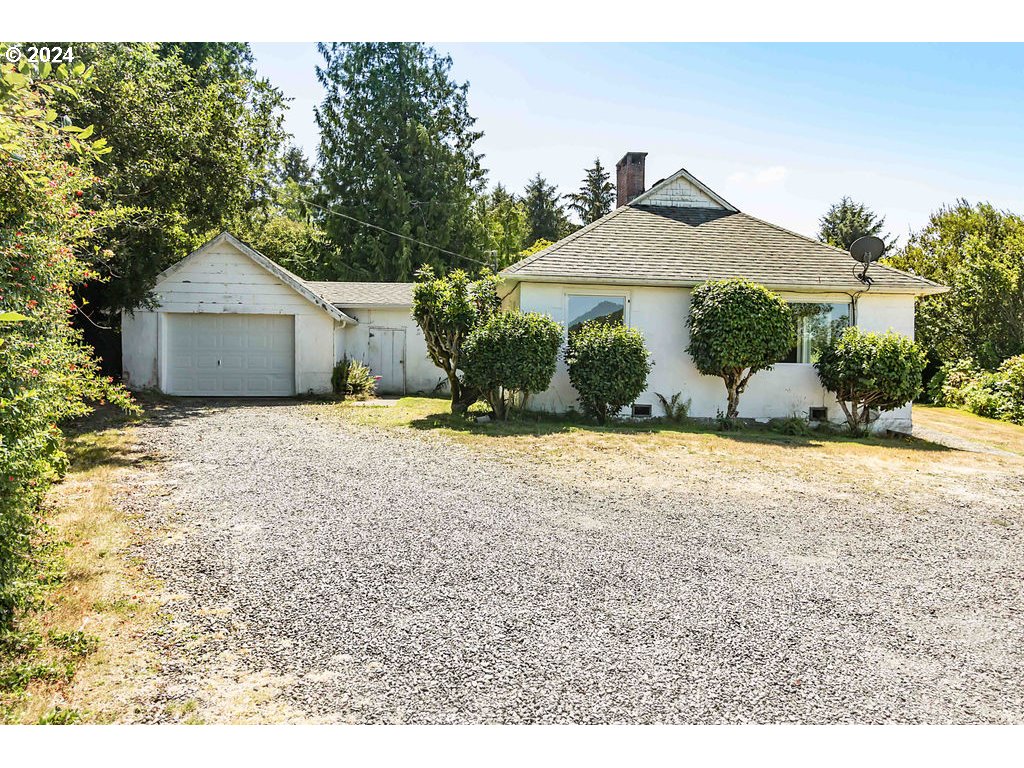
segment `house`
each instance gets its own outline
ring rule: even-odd
[[[411,316],[413,283],[306,282],[225,231],[159,276],[154,288],[155,306],[122,314],[123,379],[131,389],[153,389],[176,395],[229,396],[280,396],[330,392],[333,366],[344,355],[365,362],[381,378],[377,390],[383,393],[430,392],[445,378],[429,359],[422,333]]]
[[[624,323],[641,330],[654,363],[646,392],[633,404],[634,415],[661,415],[657,393],[691,399],[691,416],[714,417],[727,406],[722,379],[700,375],[687,353],[689,304],[692,287],[708,280],[743,277],[772,289],[799,310],[797,344],[785,360],[753,376],[740,400],[740,416],[761,419],[795,415],[815,420],[842,420],[838,402],[821,386],[813,366],[820,344],[839,324],[852,323],[874,332],[893,330],[913,338],[915,297],[948,290],[934,282],[875,263],[868,269],[869,282],[860,279],[861,266],[847,253],[745,214],[683,169],[645,189],[645,152],[629,152],[617,165],[618,207],[608,215],[502,271],[505,305],[549,315],[568,329],[595,318]],[[562,412],[578,404],[562,362],[549,389],[531,397],[531,408]],[[911,405],[883,414],[876,426],[894,429],[910,429]]]

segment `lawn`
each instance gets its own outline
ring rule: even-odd
[[[765,428],[723,432],[702,424],[669,424],[658,420],[619,423],[602,427],[579,418],[530,414],[504,423],[483,423],[450,414],[446,399],[409,397],[384,407],[349,403],[313,405],[319,415],[369,427],[404,430],[440,435],[503,460],[525,463],[564,480],[594,487],[700,488],[722,493],[788,494],[885,499],[904,509],[926,508],[935,493],[959,498],[966,502],[995,501],[1006,485],[1015,496],[1024,496],[1016,480],[1024,470],[1024,457],[958,451],[913,438],[854,438],[841,434],[785,435]],[[978,440],[993,434],[997,446],[1024,446],[1024,428],[993,422],[954,411],[941,417]],[[945,409],[927,409],[928,417]]]
[[[914,405],[914,421],[917,425],[941,431],[962,439],[1024,456],[1024,426],[982,417],[962,410],[925,405]]]

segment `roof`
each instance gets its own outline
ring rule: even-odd
[[[857,276],[860,269],[848,253],[727,207],[643,205],[641,200],[679,177],[678,173],[608,215],[502,271],[504,277],[518,280],[621,284],[652,284],[690,286],[709,280],[741,277],[777,289],[864,289],[865,285]],[[945,288],[938,283],[876,263],[869,270],[872,291],[921,294],[944,292]]]
[[[225,230],[178,262],[161,272],[157,278],[157,282],[176,272],[189,262],[222,243],[226,242],[287,285],[309,301],[326,312],[337,321],[357,326],[357,321],[310,289],[307,283],[297,276]]]
[[[322,282],[306,281],[308,288],[326,301],[337,307],[380,307],[384,306],[409,307],[413,306],[413,293],[414,283],[354,282]]]

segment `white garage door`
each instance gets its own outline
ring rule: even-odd
[[[294,394],[294,318],[288,315],[222,314],[169,314],[167,315],[166,382],[163,388],[168,394],[214,396],[289,396]]]

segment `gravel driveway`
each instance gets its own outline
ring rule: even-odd
[[[302,404],[192,402],[172,406],[137,429],[142,446],[160,458],[130,493],[129,501],[155,536],[142,553],[173,599],[167,607],[180,638],[164,649],[165,697],[211,697],[212,668],[228,657],[253,676],[274,681],[273,696],[306,718],[342,722],[963,722],[1024,720],[1021,580],[1024,562],[1018,527],[980,532],[964,504],[937,498],[927,515],[864,507],[858,500],[809,494],[768,503],[714,487],[598,492],[427,433],[380,431],[319,420]]]

